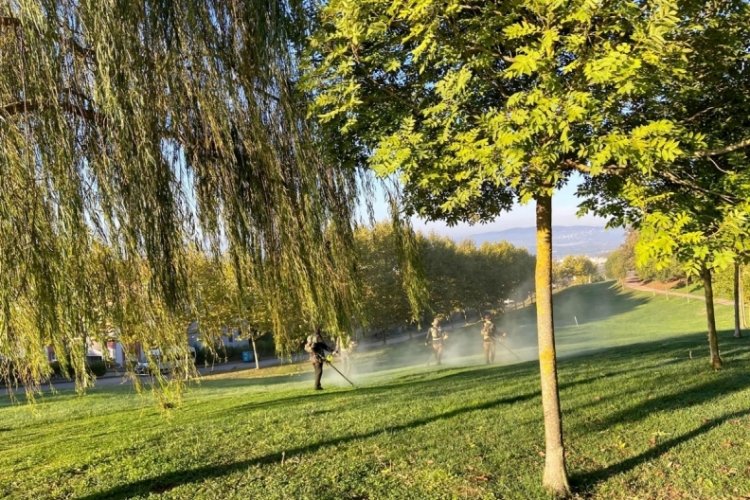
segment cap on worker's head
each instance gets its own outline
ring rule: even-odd
[[[491,315],[489,313],[485,313],[483,317],[486,321],[487,320],[491,319]]]
[[[436,326],[440,323],[440,319],[439,317],[435,317],[432,322],[433,327],[434,326]]]

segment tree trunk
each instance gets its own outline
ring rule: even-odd
[[[742,305],[742,298],[740,292],[740,282],[741,278],[740,273],[740,266],[739,262],[735,262],[734,267],[734,280],[733,287],[734,309],[735,328],[734,333],[735,338],[741,338],[741,316],[740,312]]]
[[[716,327],[712,283],[712,277],[710,269],[703,267],[702,272],[702,277],[704,286],[705,300],[707,319],[708,337],[711,361],[711,364],[714,369],[720,369],[722,365],[722,361],[720,357]]]
[[[562,426],[562,420],[559,400],[554,333],[551,285],[552,281],[551,195],[537,197],[536,208],[537,254],[535,276],[537,323],[541,389],[545,431],[545,466],[542,484],[555,495],[566,496],[570,494],[566,468]]]
[[[259,370],[260,366],[259,367],[259,362],[256,345],[256,341],[255,336],[250,337],[251,341],[253,350],[255,365],[256,370]]]
[[[746,314],[747,310],[745,301],[744,284],[742,269],[740,270],[739,289],[740,315],[741,328],[747,328],[747,316]]]

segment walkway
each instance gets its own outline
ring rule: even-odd
[[[624,288],[628,288],[634,290],[644,292],[658,293],[664,295],[687,298],[688,299],[695,299],[701,301],[706,301],[703,295],[695,295],[687,293],[668,290],[664,290],[650,287],[640,282],[624,281],[623,284]],[[734,302],[730,300],[714,297],[714,304],[733,306]]]

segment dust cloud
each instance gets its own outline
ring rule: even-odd
[[[417,372],[437,369],[435,356],[431,343],[426,341],[427,327],[388,337],[386,344],[379,340],[361,339],[347,361],[339,356],[334,356],[333,365],[355,384],[363,384],[376,377],[380,379],[401,376],[404,369]],[[525,321],[525,310],[519,310],[510,315],[500,315],[494,318],[498,339],[495,345],[495,358],[493,366],[509,365],[537,359],[536,329],[534,321]],[[454,317],[452,321],[445,321],[441,325],[446,334],[440,368],[447,368],[485,365],[480,323]],[[323,386],[348,387],[349,383],[330,366],[324,366]],[[504,331],[506,336],[500,337]]]

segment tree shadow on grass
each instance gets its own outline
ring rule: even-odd
[[[241,387],[264,386],[273,386],[294,383],[307,380],[312,381],[312,371],[308,371],[292,372],[284,374],[265,376],[240,376],[232,378],[220,378],[216,379],[206,378],[201,378],[198,383],[193,384],[192,387],[205,387],[219,389],[225,389]],[[239,371],[231,372],[217,372],[217,375],[235,375],[243,373]]]
[[[163,493],[182,485],[196,483],[225,476],[254,466],[280,463],[283,457],[290,457],[316,452],[322,448],[342,445],[353,441],[367,439],[386,433],[396,433],[420,427],[438,421],[448,419],[471,412],[490,409],[502,405],[509,405],[529,400],[539,396],[539,391],[515,396],[502,398],[475,405],[459,408],[432,416],[414,420],[403,424],[384,427],[367,432],[343,436],[296,448],[275,452],[259,457],[227,464],[218,464],[171,472],[154,477],[118,486],[105,491],[82,497],[82,500],[124,499],[137,495],[145,495],[151,493]]]
[[[596,485],[603,482],[616,475],[627,472],[646,462],[656,459],[675,447],[710,431],[726,422],[746,416],[750,414],[750,410],[741,410],[705,422],[695,429],[680,436],[664,441],[644,452],[602,469],[572,475],[571,482],[576,491],[580,493],[591,492]]]
[[[657,412],[669,411],[688,408],[706,403],[714,399],[728,395],[738,391],[746,390],[750,383],[750,374],[739,370],[724,372],[716,374],[715,378],[704,383],[688,387],[682,391],[664,396],[653,398],[612,414],[596,426],[598,430],[609,428],[613,425],[636,422]]]
[[[585,358],[591,359],[595,353],[597,357],[604,357],[614,363],[630,363],[634,359],[640,359],[644,362],[636,367],[631,366],[618,372],[608,372],[613,374],[649,370],[656,370],[683,363],[693,363],[698,373],[702,372],[710,378],[702,383],[686,387],[681,391],[654,398],[612,414],[602,424],[603,428],[619,423],[636,421],[657,411],[666,411],[700,405],[713,399],[747,388],[750,384],[750,374],[743,365],[748,361],[741,358],[746,351],[740,348],[722,351],[725,363],[724,369],[713,373],[709,365],[708,350],[705,333],[699,332],[622,346],[583,353],[581,356],[571,356],[561,362],[562,371],[576,370],[577,363]],[[723,340],[721,345],[726,346],[731,342]],[[643,390],[648,390],[649,386],[644,386]]]
[[[472,387],[482,384],[496,382],[510,376],[515,377],[534,373],[531,366],[524,369],[506,366],[499,366],[486,369],[482,367],[447,368],[438,371],[425,373],[430,377],[419,380],[405,379],[400,378],[389,383],[380,384],[371,386],[359,386],[355,389],[347,388],[335,389],[331,391],[313,392],[312,390],[290,396],[263,401],[245,403],[221,410],[222,414],[228,411],[243,413],[258,410],[267,410],[271,408],[301,403],[307,403],[324,404],[331,401],[346,398],[350,401],[355,398],[392,395],[394,390],[404,389],[412,393],[417,393],[424,397],[427,392],[431,390],[437,394],[446,383],[450,383],[450,392],[455,393],[463,389],[462,384]]]

